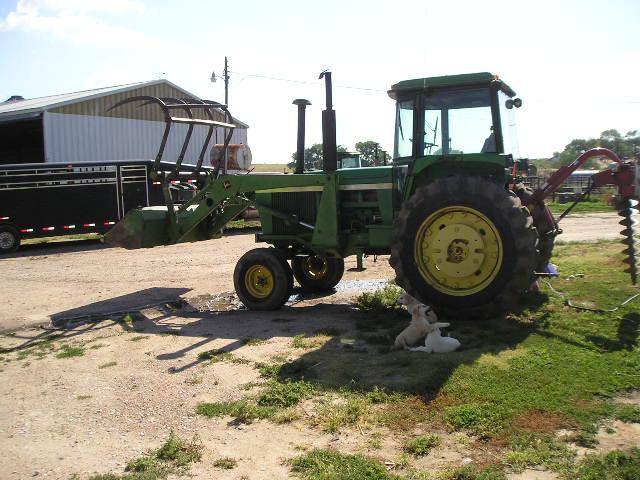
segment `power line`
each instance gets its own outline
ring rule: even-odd
[[[325,85],[321,82],[313,82],[294,79],[289,79],[253,73],[235,72],[242,75],[246,78],[247,77],[257,78],[292,83],[320,86]],[[349,89],[356,90],[364,91],[381,92],[385,92],[388,90],[377,89],[373,88],[352,86],[342,85],[334,85],[335,88]]]

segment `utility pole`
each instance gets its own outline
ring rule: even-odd
[[[223,72],[224,80],[224,103],[228,108],[228,94],[229,80],[228,59],[225,55],[224,64],[224,74]],[[224,153],[224,161],[223,174],[227,175],[228,161],[228,147]],[[227,135],[227,130],[225,127],[224,132],[224,139]]]

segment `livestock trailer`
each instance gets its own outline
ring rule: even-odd
[[[19,247],[21,240],[42,237],[106,232],[130,210],[135,208],[166,204],[161,183],[152,179],[150,174],[154,164],[151,160],[104,162],[11,164],[0,166],[0,254],[14,251]],[[200,179],[206,177],[207,169],[196,172],[188,165],[183,165],[179,174],[170,184],[171,197],[175,203],[181,203],[191,198],[198,187]]]

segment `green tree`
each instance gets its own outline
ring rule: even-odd
[[[554,168],[566,165],[576,159],[581,153],[592,148],[601,147],[611,149],[621,157],[631,157],[638,154],[638,149],[640,149],[640,137],[639,132],[635,130],[627,132],[624,136],[616,129],[609,129],[602,132],[598,138],[584,139],[574,139],[559,153],[555,153],[551,161]],[[607,167],[597,158],[593,158],[586,162],[582,168],[589,169],[601,169]]]
[[[383,165],[390,160],[391,157],[382,149],[379,143],[371,140],[356,143],[355,147],[357,152],[359,152],[362,166],[376,166]]]
[[[304,169],[307,170],[322,169],[323,157],[322,144],[314,144],[310,147],[305,149],[304,156]],[[295,169],[296,163],[296,151],[292,155],[292,161],[286,165],[291,169]],[[346,146],[338,145],[336,150],[339,152],[347,152]]]

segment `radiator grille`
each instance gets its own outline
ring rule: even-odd
[[[290,214],[294,214],[303,222],[315,225],[317,213],[317,202],[320,192],[284,192],[282,193],[274,193],[272,196],[272,208]],[[273,234],[294,234],[300,232],[309,232],[308,228],[294,225],[287,225],[283,220],[273,217]]]

